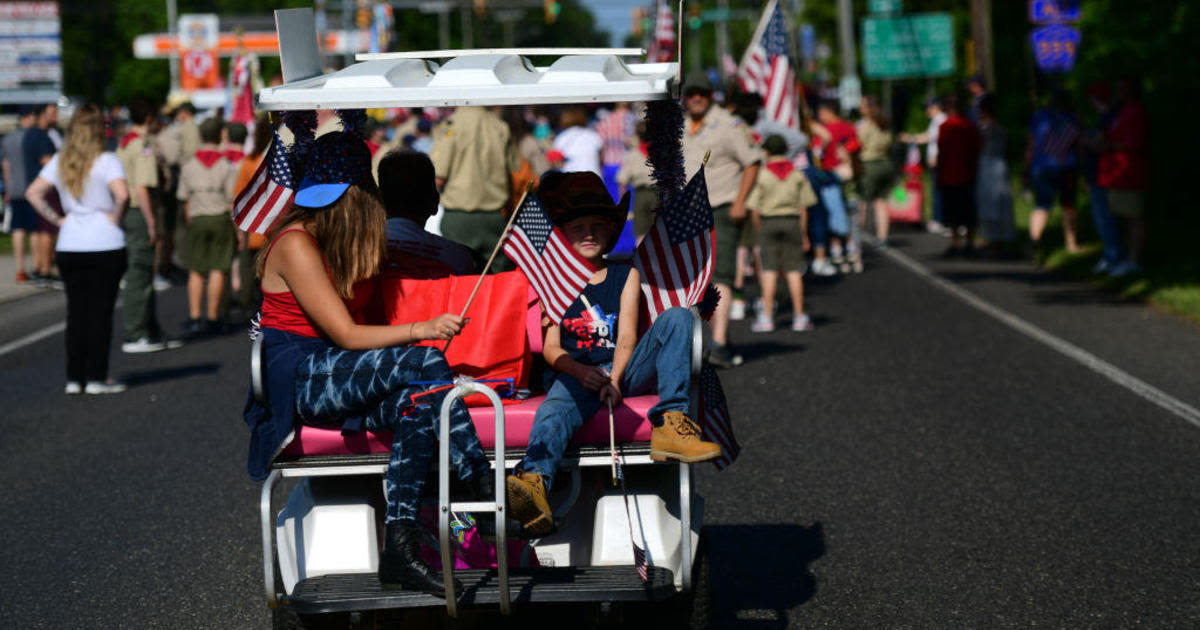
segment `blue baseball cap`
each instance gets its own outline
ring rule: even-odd
[[[305,172],[296,193],[294,204],[308,208],[324,208],[336,202],[351,185],[370,175],[371,169],[371,154],[364,140],[357,135],[345,132],[332,132],[321,136],[315,140],[312,149],[308,154]]]

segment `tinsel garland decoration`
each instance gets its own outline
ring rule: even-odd
[[[289,150],[289,164],[293,175],[298,181],[303,175],[307,158],[315,141],[315,132],[317,125],[316,111],[311,110],[283,111],[280,117],[293,136],[293,143]]]
[[[341,109],[335,110],[342,123],[343,131],[353,134],[361,139],[365,140],[365,125],[367,117],[366,113],[364,109]]]
[[[659,199],[658,207],[665,207],[670,199],[683,188],[686,182],[686,175],[681,143],[684,126],[684,111],[676,99],[665,99],[649,102],[645,113],[648,145],[647,165],[652,168],[652,177],[656,183]]]

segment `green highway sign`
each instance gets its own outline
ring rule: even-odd
[[[902,12],[902,0],[870,0],[869,5],[869,12],[873,14],[897,14]]]
[[[922,13],[893,17],[866,17],[862,23],[863,67],[865,77],[881,79],[943,76],[953,74],[955,67],[953,21],[949,13]]]

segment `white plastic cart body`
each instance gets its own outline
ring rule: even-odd
[[[619,491],[591,492],[595,509],[577,509],[560,533],[534,543],[539,559],[555,577],[546,584],[538,583],[538,572],[510,571],[504,510],[505,470],[517,462],[505,444],[504,409],[494,391],[481,383],[460,383],[452,390],[441,410],[438,464],[438,540],[447,586],[456,574],[468,584],[468,594],[458,602],[409,591],[381,591],[374,576],[378,566],[377,489],[374,502],[355,490],[355,480],[380,478],[386,470],[386,455],[309,457],[275,462],[261,492],[264,585],[268,605],[295,613],[313,614],[441,605],[454,617],[459,605],[496,604],[507,615],[513,600],[511,580],[518,580],[519,601],[572,602],[657,601],[692,592],[704,502],[695,494],[691,464],[652,464],[646,444],[622,445],[632,519],[627,519],[624,499]],[[503,105],[645,101],[678,98],[679,69],[676,63],[625,63],[619,56],[641,51],[568,49],[455,51],[375,55],[335,73],[321,74],[311,9],[276,11],[285,84],[260,91],[257,104],[264,110],[337,109],[413,106]],[[482,393],[493,403],[497,440],[494,450],[496,503],[466,503],[450,501],[448,432],[450,401],[473,393]],[[455,511],[496,514],[497,569],[456,571],[451,557],[450,518]],[[580,501],[583,474],[607,475],[611,460],[606,449],[580,449],[563,460],[563,476],[571,481],[564,497],[557,493],[555,517],[563,517]],[[649,580],[631,588],[628,578],[635,576],[630,524],[649,555]],[[700,321],[693,308],[692,413],[696,411],[701,342]],[[299,478],[283,510],[276,515],[272,497],[279,481]],[[251,362],[256,395],[263,399],[262,348],[256,341]],[[526,56],[564,55],[547,67],[534,66]]]

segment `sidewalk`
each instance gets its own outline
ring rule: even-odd
[[[30,284],[19,284],[14,280],[17,268],[15,259],[11,253],[0,254],[0,304],[39,293],[46,292],[52,290],[36,287]],[[29,264],[28,256],[25,263]]]

